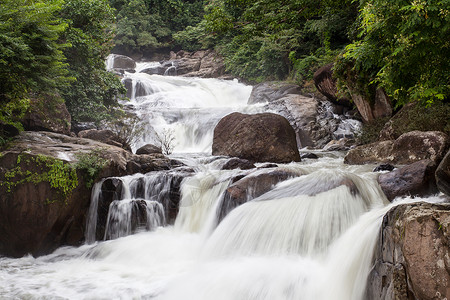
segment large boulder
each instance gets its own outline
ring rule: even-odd
[[[212,149],[212,155],[223,155],[237,157],[247,159],[254,162],[272,162],[287,163],[293,161],[300,161],[300,158],[297,146],[295,133],[293,129],[285,118],[279,115],[267,113],[251,115],[239,113],[233,113],[222,118],[215,128]]]
[[[63,100],[48,96],[46,99],[40,99],[32,98],[30,102],[30,109],[25,115],[22,121],[25,129],[31,131],[49,131],[69,135],[71,128],[71,117]]]
[[[450,151],[448,151],[444,158],[439,165],[437,169],[435,174],[436,182],[437,186],[440,191],[448,196],[450,196]]]
[[[338,97],[338,92],[336,83],[336,79],[333,77],[333,73],[332,69],[334,64],[330,63],[320,68],[314,73],[313,77],[314,83],[318,91],[328,98],[327,99],[333,103],[344,106],[348,107],[352,107],[353,105],[350,100],[346,99],[347,98]]]
[[[450,295],[449,249],[450,215],[450,205],[437,205],[426,203],[417,203],[415,204],[405,204],[392,208],[384,217],[381,230],[375,250],[374,259],[375,263],[368,277],[364,299],[370,300],[383,299],[389,300],[400,299],[419,299],[424,300],[447,299]]]
[[[436,167],[435,163],[430,160],[422,160],[387,173],[379,175],[378,182],[388,199],[392,201],[396,197],[408,195],[413,196],[426,196],[437,193],[438,189],[437,188],[434,174],[435,174]]]
[[[438,164],[445,155],[450,143],[450,139],[445,133],[434,131],[423,132],[419,131],[413,131],[401,135],[397,140],[382,141],[360,146],[349,151],[345,158],[345,163],[352,164],[379,163],[408,164],[422,160],[429,159]]]
[[[171,161],[164,157],[154,157],[150,155],[134,155],[120,148],[88,139],[76,138],[49,132],[23,132],[10,143],[8,148],[0,153],[0,255],[19,257],[29,253],[37,256],[48,253],[63,245],[79,245],[83,240],[90,199],[90,188],[94,182],[104,177],[132,174],[136,171],[129,167],[131,162],[141,172],[145,167],[147,171],[163,170],[171,168]]]

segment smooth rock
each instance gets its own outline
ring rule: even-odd
[[[131,147],[125,142],[116,134],[112,131],[107,129],[102,130],[92,129],[88,129],[90,130],[79,131],[78,136],[82,138],[86,138],[101,142],[107,144],[115,146],[120,147],[131,152]]]
[[[395,170],[391,172],[379,175],[378,182],[386,196],[391,201],[395,198],[401,196],[427,196],[438,192],[434,176],[436,168],[435,163],[430,160],[422,160]]]
[[[226,162],[222,167],[222,170],[228,170],[237,169],[246,170],[256,168],[256,166],[252,163],[246,159],[232,158]]]
[[[157,153],[162,154],[162,148],[152,144],[147,144],[143,146],[136,150],[136,154],[140,155],[143,154],[152,154]]]
[[[295,133],[287,120],[281,116],[275,114],[269,113],[250,115],[238,113],[233,113],[222,118],[215,128],[212,149],[212,155],[222,155],[243,158],[255,162],[264,162],[287,163],[293,161],[300,161],[296,140]]]

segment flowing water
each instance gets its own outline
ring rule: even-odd
[[[212,130],[222,116],[232,111],[256,112],[261,110],[260,106],[250,107],[245,104],[252,88],[236,82],[208,79],[168,77],[138,73],[128,75],[136,84],[139,80],[147,90],[148,95],[133,97],[128,105],[143,121],[149,132],[135,147],[153,140],[153,132],[167,128],[174,130],[178,144],[172,157],[187,165],[173,170],[106,179],[94,186],[86,231],[86,244],[80,247],[63,247],[49,255],[36,258],[29,256],[17,259],[0,257],[0,299],[102,299],[271,300],[362,299],[367,275],[371,266],[373,252],[383,216],[393,205],[414,200],[402,199],[389,205],[376,181],[376,174],[371,171],[373,166],[349,166],[343,164],[343,153],[317,151],[320,160],[305,159],[299,163],[284,164],[257,170],[220,170],[228,158],[208,156],[212,138]],[[226,189],[241,176],[254,176],[271,171],[288,172],[296,175],[271,187],[270,191],[234,209],[219,223],[219,214],[227,202]],[[102,193],[102,187],[109,179],[117,188],[113,196]],[[103,217],[99,212],[104,204],[110,208]],[[416,200],[439,201],[438,197]],[[203,153],[181,154],[194,151]]]

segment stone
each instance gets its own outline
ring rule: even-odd
[[[27,174],[39,176],[49,171],[49,166],[39,161],[49,161],[51,166],[60,163],[64,165],[77,163],[79,155],[97,150],[106,162],[94,180],[94,182],[106,177],[129,175],[133,174],[127,168],[128,162],[135,162],[139,167],[140,172],[144,171],[167,169],[171,168],[171,160],[163,156],[135,155],[121,148],[88,139],[72,137],[65,135],[49,132],[22,132],[10,143],[8,148],[0,153],[0,255],[20,257],[29,253],[35,256],[47,254],[63,245],[80,245],[84,240],[84,233],[86,226],[86,216],[89,208],[90,196],[90,189],[85,178],[89,178],[86,169],[77,169],[77,183],[69,194],[64,194],[61,189],[55,188],[46,180],[38,180],[36,184],[29,179],[15,185],[10,183],[17,182],[23,178],[29,178]],[[67,182],[73,185],[73,181]]]
[[[120,147],[131,152],[131,147],[125,142],[121,140],[119,136],[112,131],[108,129],[99,130],[95,129],[88,129],[90,130],[79,131],[78,136],[82,138],[86,138],[98,141],[107,144],[115,146]]]
[[[328,98],[328,100],[333,103],[347,107],[353,107],[351,101],[345,98],[338,97],[338,92],[336,84],[336,80],[333,76],[333,72],[332,69],[334,64],[330,63],[320,68],[314,73],[313,77],[314,83],[318,91]]]
[[[311,152],[307,153],[302,153],[301,155],[301,159],[318,159],[319,157],[315,154]]]
[[[395,168],[396,167],[390,164],[381,164],[379,165],[373,169],[373,172],[390,171],[394,170]]]
[[[136,154],[140,155],[143,154],[150,154],[157,153],[162,154],[162,148],[152,144],[147,144],[143,146],[136,150]]]
[[[125,55],[111,54],[108,58],[107,65],[107,69],[121,72],[125,71],[132,72],[135,70],[136,66],[136,62],[131,58]]]
[[[397,197],[404,196],[426,196],[437,193],[437,188],[434,175],[435,173],[436,167],[435,163],[430,160],[422,160],[395,170],[391,172],[379,175],[378,180],[381,188],[390,201]]]
[[[448,196],[450,196],[450,151],[448,151],[443,160],[442,160],[437,168],[435,175],[436,180],[436,184],[439,190],[443,193]]]
[[[263,103],[276,101],[288,95],[301,95],[301,88],[297,85],[284,82],[264,82],[258,84],[254,86],[251,94],[249,98],[248,103],[249,104]]]
[[[30,108],[22,120],[25,130],[32,131],[47,131],[69,135],[71,130],[71,117],[63,100],[48,96],[46,99],[40,99],[32,98],[30,101]]]
[[[255,162],[265,162],[286,163],[294,161],[300,161],[296,140],[295,133],[287,120],[281,116],[271,113],[267,113],[251,115],[239,113],[232,113],[221,119],[215,128],[212,149],[212,155],[222,155],[243,158]]]
[[[450,211],[450,205],[446,204],[415,203],[399,205],[393,208],[384,216],[374,255],[374,265],[370,272],[368,277],[364,299],[370,300],[381,299],[391,300],[398,299],[419,299],[423,300],[440,299],[447,299],[450,295],[449,249]]]
[[[266,169],[262,169],[262,170],[252,173],[237,180],[227,188],[224,195],[224,199],[219,210],[219,216],[218,220],[219,222],[232,210],[238,206],[255,198],[256,198],[269,191],[278,183],[285,180],[296,177],[301,175],[301,174],[281,169],[270,170],[268,173]]]
[[[133,99],[137,97],[140,97],[150,95],[154,92],[153,91],[143,83],[137,79],[136,80],[134,87],[133,84],[133,79],[129,78],[126,78],[122,80],[122,82],[127,90],[126,97]],[[133,91],[133,87],[134,89],[134,94]]]
[[[445,133],[434,131],[420,132],[422,131],[414,131],[403,134],[396,140],[381,141],[365,145],[359,146],[349,151],[345,157],[344,162],[348,164],[382,163],[401,164],[410,164],[425,159],[429,159],[437,164],[441,161],[450,145],[450,139]]]
[[[373,101],[367,99],[362,95],[355,91],[350,90],[351,97],[353,102],[356,106],[362,118],[365,123],[370,123],[376,119],[386,117],[390,117],[393,111],[392,106],[390,100],[385,91],[380,88],[376,90],[375,95]]]
[[[237,169],[246,170],[256,168],[256,166],[252,163],[246,159],[232,158],[226,162],[222,167],[222,170],[228,170]]]

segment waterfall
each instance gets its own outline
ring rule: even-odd
[[[125,73],[125,79],[131,80],[133,92],[129,102],[124,102],[125,107],[139,117],[147,132],[132,148],[155,141],[155,135],[166,129],[174,133],[177,142],[172,158],[181,161],[185,166],[169,170],[104,179],[93,186],[89,211],[86,216],[85,245],[77,247],[62,247],[49,255],[36,258],[29,256],[17,259],[0,257],[1,299],[72,299],[241,300],[362,300],[367,277],[383,216],[392,206],[413,200],[401,199],[389,205],[377,182],[377,174],[371,172],[373,166],[351,166],[343,164],[343,154],[339,152],[316,151],[321,158],[294,163],[265,166],[256,163],[257,169],[243,170],[221,170],[229,158],[209,156],[214,127],[221,117],[231,112],[261,112],[264,106],[246,104],[252,88],[238,82],[213,79],[188,78],[145,74],[143,70],[162,67],[159,63],[138,64],[135,74]],[[289,174],[273,184],[257,180],[258,176],[272,172]],[[225,197],[243,178],[252,183],[242,188],[237,204],[231,197]],[[341,133],[344,137],[348,129],[343,125]],[[352,127],[350,119],[342,123]],[[256,195],[252,189],[265,191]],[[235,208],[224,212],[223,207]]]

